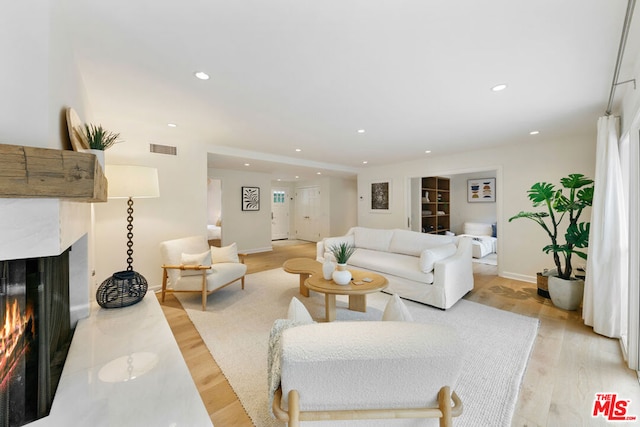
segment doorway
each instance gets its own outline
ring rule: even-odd
[[[296,236],[298,239],[316,242],[320,237],[320,220],[319,216],[320,208],[320,186],[312,186],[310,187],[303,187],[296,189],[295,206],[295,220]]]
[[[290,225],[289,210],[289,196],[287,188],[279,188],[275,187],[272,188],[271,209],[271,224],[272,240],[281,240],[289,238]]]

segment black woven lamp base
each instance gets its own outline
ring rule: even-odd
[[[96,299],[99,305],[104,308],[118,308],[133,305],[141,301],[144,297],[147,291],[148,285],[146,279],[138,273],[132,270],[127,270],[115,273],[101,284],[96,293]]]

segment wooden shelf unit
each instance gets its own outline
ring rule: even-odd
[[[433,234],[443,234],[450,230],[450,182],[449,178],[437,177],[423,177],[421,180],[421,226],[422,232]]]

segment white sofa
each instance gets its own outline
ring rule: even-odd
[[[326,238],[317,243],[317,260],[322,263],[330,247],[344,242],[355,246],[356,250],[349,260],[348,265],[354,268],[376,272],[385,276],[389,282],[387,292],[396,293],[404,298],[434,306],[443,309],[448,309],[473,288],[472,246],[471,239],[449,236],[428,234],[398,229],[377,229],[362,227],[352,227],[345,236]]]

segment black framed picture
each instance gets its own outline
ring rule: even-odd
[[[391,181],[387,179],[387,181],[371,183],[371,212],[384,213],[390,213],[391,187]]]
[[[248,187],[242,186],[242,211],[259,211],[260,205],[260,187]]]

